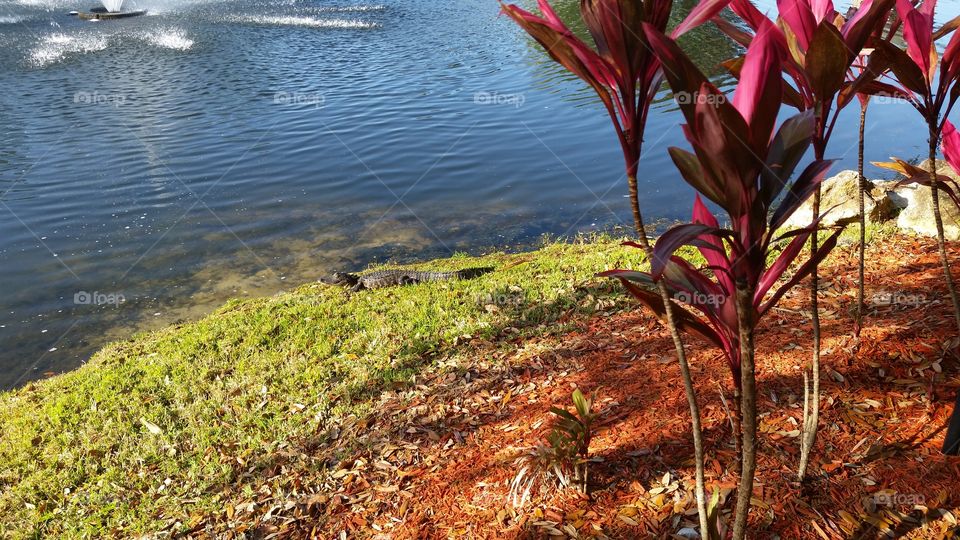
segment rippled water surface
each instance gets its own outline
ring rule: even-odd
[[[487,0],[387,0],[369,4],[338,0],[242,1],[137,0],[126,7],[149,10],[148,16],[117,21],[83,22],[67,13],[92,7],[86,0],[0,0],[0,388],[80,365],[103,343],[176,321],[195,319],[232,296],[271,294],[335,270],[360,268],[373,260],[421,258],[529,244],[544,234],[563,235],[615,226],[629,220],[620,154],[606,116],[585,88],[552,64]],[[663,95],[651,116],[641,174],[645,210],[652,219],[672,220],[688,215],[691,196],[666,157],[666,146],[682,144],[674,104]],[[925,142],[920,123],[905,105],[886,104],[874,108],[867,143],[873,158],[920,155]],[[707,67],[738,52],[712,29],[703,29],[684,42]],[[847,168],[855,164],[856,110],[842,118],[830,152]],[[566,17],[576,14],[576,0],[557,2]],[[944,18],[954,6],[941,1]]]

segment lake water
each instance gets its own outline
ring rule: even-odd
[[[622,162],[609,120],[586,87],[553,64],[488,0],[379,0],[374,4],[319,0],[256,2],[138,0],[125,6],[150,10],[148,16],[119,21],[83,22],[67,13],[92,7],[88,0],[0,0],[0,379],[1,389],[78,366],[105,342],[182,320],[196,319],[231,297],[266,295],[310,281],[331,270],[358,270],[373,261],[414,259],[531,245],[544,235],[563,236],[630,224]],[[692,191],[680,180],[664,150],[682,142],[675,105],[664,94],[651,115],[640,177],[644,208],[649,218],[666,221],[688,217]],[[905,104],[874,106],[867,141],[870,159],[921,156],[925,145],[922,124]],[[736,54],[736,49],[710,27],[684,41],[705,67]],[[829,154],[842,160],[837,169],[854,167],[857,111],[852,108],[841,120]],[[578,1],[558,1],[562,13],[574,17]],[[957,3],[940,2],[943,17],[953,16]]]

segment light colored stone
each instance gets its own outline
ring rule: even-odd
[[[931,191],[929,187],[913,184],[897,188],[895,194],[906,201],[905,207],[896,220],[899,228],[911,231],[926,236],[936,236],[937,232],[934,218]],[[960,240],[960,210],[949,197],[941,192],[940,201],[941,212],[944,228],[945,238],[949,240]],[[960,180],[957,174],[942,160],[937,160],[937,172],[956,180]],[[925,160],[919,167],[929,170],[929,160]]]
[[[859,183],[856,171],[845,170],[822,182],[821,213],[830,210],[821,223],[823,225],[831,225],[841,220],[856,218],[859,214]],[[890,219],[896,209],[896,204],[888,197],[886,186],[881,187],[868,180],[864,203],[867,223],[876,223]],[[813,221],[813,197],[811,196],[786,222],[787,227],[805,227]]]
[[[909,201],[897,192],[897,188],[898,180],[874,180],[872,194],[875,198],[881,196],[886,196],[890,201],[892,205],[892,210],[894,214],[907,207]]]

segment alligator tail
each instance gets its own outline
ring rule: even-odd
[[[452,280],[471,279],[493,271],[493,267],[478,267],[476,268],[469,268],[457,271],[441,272],[427,272],[419,273],[418,277],[420,281],[443,281]]]
[[[457,271],[453,273],[457,279],[470,279],[475,278],[491,272],[495,269],[492,267],[477,267],[475,268],[469,268]]]

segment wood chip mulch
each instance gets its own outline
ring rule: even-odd
[[[627,312],[600,311],[566,336],[529,339],[507,336],[494,343],[476,341],[410,386],[385,393],[370,418],[349,418],[330,426],[320,446],[301,440],[286,450],[297,467],[277,466],[263,475],[263,488],[247,502],[239,502],[195,529],[223,536],[347,538],[668,538],[697,526],[689,413],[670,336],[651,315],[638,308]],[[940,450],[960,380],[956,332],[934,240],[898,236],[874,242],[867,252],[868,311],[859,345],[851,335],[856,286],[856,251],[848,247],[837,251],[822,272],[823,369],[820,433],[807,484],[796,482],[804,372],[811,359],[806,284],[792,291],[764,321],[757,339],[760,444],[750,538],[960,538],[960,458],[943,456]],[[551,427],[550,405],[570,408],[573,388],[596,393],[601,426],[591,445],[590,494],[547,486],[521,509],[508,502],[509,484],[518,471],[513,459],[542,439]],[[708,491],[720,489],[724,521],[729,523],[738,475],[727,407],[732,407],[730,371],[718,352],[691,338],[686,340],[701,406],[706,441]],[[290,477],[306,458],[314,472]],[[951,258],[958,260],[960,248],[952,248]]]

